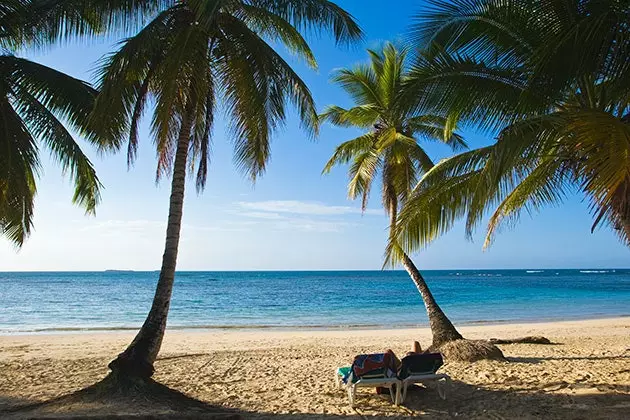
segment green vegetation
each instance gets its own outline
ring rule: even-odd
[[[48,149],[75,185],[73,201],[92,214],[99,202],[101,186],[93,166],[70,132],[75,131],[100,151],[119,150],[126,143],[129,165],[133,164],[137,152],[139,122],[150,105],[152,134],[158,153],[157,178],[171,177],[172,186],[164,256],[152,308],[141,330],[125,352],[109,365],[118,377],[150,378],[164,336],[176,268],[186,177],[194,170],[198,192],[205,187],[215,117],[221,104],[227,111],[236,165],[254,181],[265,171],[270,155],[270,138],[285,121],[289,104],[296,109],[305,132],[316,136],[321,121],[364,130],[364,134],[340,145],[324,170],[349,163],[349,197],[360,198],[365,209],[373,182],[381,177],[383,206],[390,219],[389,263],[402,262],[422,295],[432,327],[434,349],[462,338],[441,310],[409,256],[449,230],[462,217],[469,237],[490,211],[485,247],[503,225],[516,222],[523,211],[532,213],[544,206],[561,204],[568,193],[578,191],[590,201],[595,227],[612,226],[624,243],[630,244],[630,4],[628,0],[429,0],[409,37],[413,48],[397,48],[387,43],[381,51],[369,51],[370,63],[338,71],[333,78],[356,103],[350,110],[333,105],[318,117],[310,90],[273,46],[282,45],[312,68],[318,67],[304,35],[327,32],[340,44],[360,40],[361,32],[353,17],[334,3],[326,0],[210,0],[160,1],[116,0],[4,0],[0,6],[0,234],[20,247],[31,232],[41,147]],[[93,37],[109,31],[135,33],[101,61],[98,89],[53,69],[16,56],[23,48],[44,47],[75,37]],[[454,132],[456,126],[467,126],[485,133],[499,133],[494,145],[461,153],[434,165],[418,141],[440,141],[456,149],[466,147],[462,138]]]
[[[497,142],[491,146],[463,153],[441,162],[423,178],[399,216],[396,238],[389,250],[399,256],[398,245],[408,252],[421,248],[451,228],[458,218],[465,218],[469,237],[487,212],[491,212],[485,244],[489,245],[501,225],[516,222],[523,211],[533,213],[543,206],[560,204],[569,192],[580,191],[590,202],[594,218],[593,229],[604,223],[614,227],[624,243],[630,241],[630,59],[629,2],[608,0],[570,2],[521,0],[503,1],[432,0],[428,8],[418,18],[412,37],[414,43],[426,47],[411,72],[408,94],[420,93],[449,117],[488,132],[499,132]]]
[[[84,0],[60,1],[32,0],[4,0],[0,6],[0,133],[0,193],[0,235],[5,236],[20,248],[32,230],[34,212],[33,203],[37,190],[37,180],[40,169],[40,145],[49,150],[64,172],[68,172],[75,186],[72,202],[84,208],[88,214],[94,214],[100,199],[101,184],[90,161],[64,123],[74,130],[99,150],[107,150],[114,146],[104,138],[94,135],[89,128],[88,119],[98,92],[87,83],[45,66],[15,55],[27,48],[46,48],[60,41],[80,37],[92,37],[109,30],[130,29],[138,25],[146,15],[154,12],[162,3],[158,1],[105,0],[96,3]]]
[[[453,132],[454,126],[441,116],[427,113],[425,109],[417,107],[417,99],[404,94],[404,84],[408,77],[406,67],[407,50],[398,50],[393,44],[386,44],[381,51],[369,50],[370,63],[347,69],[338,70],[331,80],[342,87],[355,102],[355,106],[349,109],[333,106],[328,107],[319,118],[341,127],[357,127],[367,133],[339,145],[324,169],[326,174],[336,165],[350,164],[348,194],[351,199],[362,198],[362,209],[366,209],[372,185],[379,174],[382,185],[382,204],[390,220],[390,231],[394,232],[400,206],[405,203],[421,176],[433,168],[433,162],[420,145],[419,140],[443,142],[454,149],[467,147],[461,137]],[[400,259],[421,294],[428,314],[433,335],[433,346],[437,348],[446,342],[462,338],[436,302],[421,274],[407,254],[403,252]]]
[[[196,168],[197,190],[201,191],[205,186],[214,121],[220,92],[232,126],[231,134],[236,164],[254,180],[264,172],[270,153],[270,139],[275,129],[285,121],[287,102],[295,106],[305,129],[312,134],[317,133],[318,123],[314,102],[306,85],[269,43],[280,43],[312,67],[316,68],[316,60],[301,33],[329,31],[339,43],[360,40],[361,31],[351,16],[334,4],[323,0],[216,1],[185,1],[163,10],[137,34],[124,42],[119,50],[104,59],[100,77],[100,94],[94,110],[93,127],[100,136],[119,146],[128,139],[128,162],[133,163],[138,140],[137,129],[147,103],[154,103],[151,128],[158,154],[157,177],[173,175],[165,248],[160,275],[152,307],[142,328],[131,344],[110,366],[117,376],[147,378],[153,374],[153,365],[160,348],[166,325],[175,274],[187,170],[193,164]]]
[[[60,35],[54,29],[58,23],[53,10],[40,2],[13,1],[3,2],[0,13],[0,130],[3,134],[0,138],[0,227],[0,233],[18,246],[22,246],[31,231],[34,213],[33,202],[37,190],[36,183],[40,166],[39,144],[48,149],[64,171],[68,171],[75,186],[73,202],[84,207],[87,213],[93,213],[100,199],[100,184],[91,162],[59,119],[68,123],[82,134],[86,134],[87,119],[97,93],[88,84],[50,68],[13,55],[22,47],[34,44],[45,45],[55,41]],[[91,138],[98,148],[107,146],[97,139]],[[89,28],[76,25],[75,30],[80,32]]]

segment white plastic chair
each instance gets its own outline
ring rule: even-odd
[[[343,381],[342,367],[335,370],[335,382],[338,389],[346,388],[350,405],[354,407],[356,399],[356,389],[362,387],[383,387],[389,389],[392,402],[397,406],[401,403],[401,395],[402,381],[394,377],[386,377],[382,375],[359,378],[356,382],[353,382],[353,373],[351,372],[345,384]]]
[[[428,374],[413,374],[402,380],[402,389],[399,403],[402,404],[406,399],[408,387],[413,384],[419,384],[436,383],[439,396],[444,400],[446,400],[446,387],[450,382],[450,377],[446,374],[426,373]]]

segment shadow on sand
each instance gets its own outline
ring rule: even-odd
[[[297,413],[281,414],[250,412],[215,406],[188,396],[159,383],[152,381],[140,387],[125,387],[113,386],[110,377],[82,390],[44,402],[38,403],[0,396],[0,418],[7,419],[43,418],[48,419],[76,418],[105,419],[129,418],[136,419],[261,419],[270,418],[282,420],[340,419],[360,419],[369,417],[376,419],[392,419],[414,417],[445,419],[459,418],[472,419],[627,419],[630,412],[630,385],[590,384],[583,389],[598,389],[595,393],[584,392],[548,393],[549,383],[543,389],[514,387],[509,390],[495,390],[479,387],[456,381],[451,382],[448,391],[450,398],[444,401],[439,398],[435,390],[418,387],[411,390],[404,405],[400,407],[384,405],[374,393],[362,393],[354,410],[347,409],[351,414],[311,414]],[[570,386],[574,392],[577,384],[562,383],[555,384],[554,392]],[[348,404],[340,391],[338,404]]]

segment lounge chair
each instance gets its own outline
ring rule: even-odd
[[[437,353],[425,353],[423,354],[415,354],[407,356],[401,360],[401,367],[399,371],[398,378],[402,384],[401,394],[399,398],[399,403],[402,404],[406,398],[408,387],[413,384],[421,383],[424,384],[433,382],[437,384],[438,393],[442,399],[446,399],[446,394],[445,385],[450,381],[450,377],[446,374],[439,374],[435,372],[443,365],[443,359],[441,354]]]
[[[388,388],[393,403],[398,406],[401,396],[400,392],[402,383],[396,376],[395,368],[393,360],[388,352],[383,354],[369,354],[356,356],[352,366],[339,368],[335,372],[335,382],[339,390],[340,389],[346,388],[351,407],[355,405],[357,388],[364,387],[379,387]]]

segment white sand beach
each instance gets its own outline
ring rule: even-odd
[[[234,409],[246,418],[279,417],[285,419],[330,418],[338,416],[396,418],[427,415],[431,418],[553,419],[557,418],[626,419],[630,410],[630,318],[526,324],[467,326],[460,329],[467,338],[511,338],[529,335],[545,335],[553,341],[554,345],[513,344],[500,346],[509,362],[446,363],[442,370],[453,378],[447,401],[440,400],[435,389],[413,390],[404,406],[396,407],[369,388],[361,391],[356,410],[351,408],[344,393],[333,387],[333,371],[335,367],[349,364],[357,353],[385,351],[388,347],[403,356],[415,338],[425,346],[430,342],[429,329],[306,331],[168,331],[154,378],[190,396],[213,405]],[[2,336],[0,342],[0,410],[27,403],[42,401],[86,387],[107,375],[107,362],[123,349],[132,337],[132,333],[97,333]],[[137,414],[138,408],[129,407],[120,414]]]

